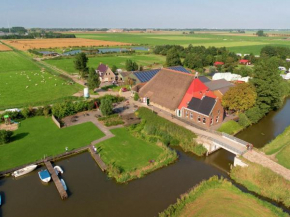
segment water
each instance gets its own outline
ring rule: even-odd
[[[253,144],[255,147],[260,148],[264,146],[271,141],[285,130],[286,127],[290,125],[290,98],[287,98],[284,103],[281,109],[274,111],[271,112],[260,121],[256,124],[249,127],[243,131],[236,135],[237,137]]]
[[[221,150],[206,158],[188,154],[178,151],[180,156],[177,162],[147,175],[140,179],[132,181],[127,184],[118,184],[113,180],[109,180],[93,160],[89,153],[85,153],[57,162],[64,170],[64,174],[62,176],[67,184],[69,197],[66,201],[62,201],[53,183],[52,182],[47,185],[43,185],[38,177],[37,173],[41,168],[24,177],[16,180],[11,177],[0,179],[0,190],[4,196],[4,203],[0,210],[0,216],[7,217],[62,217],[66,216],[75,217],[93,216],[112,217],[112,216],[125,217],[135,216],[142,217],[155,216],[166,208],[171,204],[176,202],[176,199],[190,188],[214,175],[219,175],[224,177],[228,177],[226,171],[229,171],[229,163],[233,162],[233,155],[223,150]]]
[[[118,53],[124,51],[129,51],[130,49],[125,48],[98,48],[99,52],[98,53],[107,53],[116,52]],[[82,50],[78,49],[80,50],[74,50],[63,53],[63,55],[75,55],[82,52]],[[133,50],[147,51],[150,50],[146,47],[134,47],[130,48]],[[96,53],[98,52],[94,52]]]

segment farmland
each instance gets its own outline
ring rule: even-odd
[[[13,50],[11,48],[5,45],[0,42],[0,51],[8,51]]]
[[[97,68],[100,63],[101,62],[110,66],[111,68],[114,64],[115,65],[119,68],[125,69],[125,63],[127,59],[130,59],[137,62],[138,66],[139,65],[147,66],[155,63],[158,64],[164,64],[165,62],[165,57],[163,56],[151,54],[149,55],[135,55],[113,56],[103,56],[89,57],[88,66],[90,67]],[[74,58],[61,58],[57,59],[53,59],[45,60],[46,62],[59,68],[69,73],[77,73],[77,72],[74,67]]]
[[[281,36],[273,37],[258,37],[253,35],[253,33],[247,34],[232,34],[219,32],[218,34],[214,33],[198,33],[190,35],[183,35],[182,32],[174,32],[170,33],[114,33],[76,33],[76,36],[80,38],[112,41],[128,43],[137,44],[147,44],[152,46],[159,45],[169,44],[173,45],[174,44],[178,45],[187,46],[191,44],[194,46],[198,46],[202,45],[206,47],[212,46],[221,47],[225,46],[231,51],[235,52],[244,53],[250,53],[259,54],[262,47],[267,45],[284,46],[290,46],[290,41]]]
[[[67,47],[98,46],[116,46],[129,45],[129,43],[118,42],[110,41],[95,40],[78,38],[68,38],[70,39],[64,38],[66,39],[27,39],[5,40],[5,43],[19,50],[39,49],[42,48],[63,48]]]
[[[70,84],[65,80],[57,76],[41,70],[38,65],[23,54],[23,55],[17,52],[9,51],[11,52],[0,52],[0,109],[15,107],[20,107],[34,105],[41,105],[70,96],[80,90],[80,86],[76,84]]]

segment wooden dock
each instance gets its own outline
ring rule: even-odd
[[[60,195],[61,199],[66,199],[68,197],[67,193],[64,188],[61,182],[60,181],[60,180],[53,167],[50,161],[44,161],[45,164],[50,174]]]
[[[102,161],[100,157],[94,150],[92,146],[88,146],[90,147],[88,149],[94,159],[97,163],[101,169],[103,171],[107,170],[107,165]]]

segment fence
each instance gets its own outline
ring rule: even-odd
[[[246,145],[249,143],[236,137],[230,135],[226,133],[222,133],[222,136],[227,138],[233,141],[241,144],[242,145],[246,146]]]

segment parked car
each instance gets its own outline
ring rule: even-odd
[[[121,91],[124,92],[128,91],[128,89],[126,88],[121,88]]]

